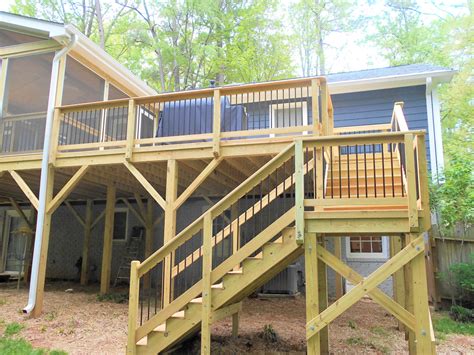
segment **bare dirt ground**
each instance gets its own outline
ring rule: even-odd
[[[127,323],[127,304],[97,301],[98,286],[83,288],[73,283],[54,283],[47,285],[44,314],[36,320],[21,314],[21,308],[26,305],[27,292],[24,288],[18,292],[13,284],[8,285],[0,284],[0,334],[8,323],[18,322],[26,326],[20,334],[36,347],[60,349],[72,354],[123,354],[125,350]],[[213,326],[213,353],[227,354],[250,353],[305,353],[304,325],[305,313],[304,297],[299,297],[294,299],[249,299],[244,302],[240,325],[240,333],[237,339],[231,338],[231,319],[223,320]],[[363,354],[407,353],[407,348],[403,333],[397,330],[395,319],[370,300],[364,299],[351,308],[330,325],[330,341],[331,353]],[[450,335],[437,346],[437,352],[441,354],[465,354],[474,353],[474,337],[458,335]],[[271,325],[277,335],[278,340],[274,342],[265,341],[261,335],[265,325]],[[185,344],[188,350],[200,348],[197,342]],[[74,292],[64,292],[71,287]]]

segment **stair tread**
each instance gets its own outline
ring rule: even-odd
[[[165,332],[166,330],[166,323],[164,323],[160,325],[153,330],[156,332]]]
[[[224,286],[222,282],[221,283],[212,285],[211,288],[214,289],[224,289]]]
[[[139,340],[136,344],[138,346],[147,346],[147,342],[148,343],[147,341],[148,339],[146,338],[148,338],[146,335],[145,337]]]
[[[228,274],[241,274],[243,273],[243,269],[241,268],[240,268],[236,270],[232,270],[228,272],[226,273]]]
[[[189,302],[191,303],[196,304],[201,304],[202,302],[202,297],[198,297],[193,299]]]
[[[185,316],[185,311],[183,310],[181,311],[179,311],[175,313],[170,317],[174,318],[184,318]]]

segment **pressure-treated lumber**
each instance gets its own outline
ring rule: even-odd
[[[90,246],[92,227],[93,201],[89,198],[86,203],[86,213],[83,226],[84,228],[84,236],[82,254],[82,260],[80,280],[81,285],[87,285],[89,278],[89,256]],[[74,210],[71,205],[71,210],[75,211]]]
[[[368,295],[376,302],[383,307],[390,313],[411,329],[415,328],[415,320],[413,315],[393,300],[381,290],[375,287],[372,291],[368,292]],[[317,249],[318,258],[322,261],[337,273],[345,278],[353,284],[358,284],[365,278],[359,274],[344,263],[334,255],[333,255],[326,249],[322,247]],[[337,237],[335,238],[339,239],[342,237]]]
[[[9,172],[13,179],[14,179],[18,186],[22,191],[37,211],[38,209],[39,203],[38,199],[24,180],[16,171],[12,170],[9,171]]]
[[[408,200],[409,224],[410,228],[418,228],[418,211],[417,207],[415,167],[413,147],[413,142],[414,138],[413,134],[406,134],[404,139],[405,147],[405,166],[406,172]]]
[[[122,162],[132,174],[145,189],[162,208],[165,209],[167,203],[166,202],[156,190],[148,181],[138,169],[132,164],[126,161]]]
[[[408,245],[400,252],[379,268],[368,277],[355,286],[338,301],[330,306],[316,317],[307,323],[306,331],[307,339],[309,339],[326,326],[366,294],[376,287],[394,272],[406,264],[416,256],[422,252],[423,238],[417,238]]]
[[[302,244],[304,241],[305,226],[304,215],[304,166],[303,145],[301,140],[297,140],[295,143],[295,175],[295,202],[296,214],[295,221],[296,239],[298,243]]]
[[[306,322],[308,322],[316,317],[319,313],[319,279],[317,249],[317,238],[315,233],[307,233],[304,239],[305,259],[305,271],[306,293]],[[321,353],[320,344],[320,333],[318,332],[315,336],[308,340],[307,345],[307,353],[310,355],[317,355]]]
[[[203,237],[203,251],[202,274],[202,305],[201,338],[201,354],[207,355],[210,354],[211,336],[211,329],[210,329],[212,322],[211,317],[212,309],[211,288],[212,284],[211,282],[212,260],[212,246],[211,242],[212,236],[212,215],[208,213],[204,216]]]
[[[318,258],[317,260],[318,264],[318,287],[319,309],[319,314],[326,310],[328,306],[328,293],[327,272],[327,268],[324,262]],[[324,326],[319,332],[320,350],[322,354],[329,354],[329,326]],[[323,235],[317,235],[317,246],[316,253],[320,249],[325,247],[325,240]]]
[[[164,243],[165,243],[176,237],[176,210],[174,206],[177,197],[178,187],[178,164],[176,160],[169,160],[167,164],[166,191],[166,198],[164,212]],[[173,285],[171,273],[172,266],[174,265],[174,254],[173,252],[166,256],[164,261],[163,282],[163,303],[166,307],[173,298]]]
[[[220,155],[220,145],[221,123],[221,94],[220,89],[214,89],[213,106],[213,127],[212,125],[213,133],[213,139],[212,144],[213,154],[216,158]]]
[[[48,206],[48,212],[53,213],[59,206],[68,196],[74,189],[80,181],[82,177],[86,174],[90,167],[90,166],[86,165],[79,168],[78,170],[70,179],[64,186],[56,195]]]
[[[131,271],[130,278],[129,295],[128,326],[127,349],[127,354],[134,355],[136,354],[136,341],[135,332],[137,325],[138,317],[140,281],[138,277],[137,269],[140,263],[139,261],[131,261]]]
[[[110,279],[111,271],[112,253],[113,235],[114,219],[115,209],[116,191],[116,187],[112,184],[107,185],[107,193],[105,215],[105,221],[103,243],[102,265],[101,269],[100,290],[100,294],[104,295],[108,293],[110,288]]]

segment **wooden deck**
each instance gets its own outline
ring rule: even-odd
[[[40,211],[44,206],[43,229],[35,234],[44,241],[41,249],[38,294],[34,315],[41,313],[51,217],[60,204],[66,204],[83,226],[85,235],[81,281],[87,283],[88,242],[94,222],[90,214],[93,199],[106,199],[103,259],[101,271],[101,293],[109,292],[114,210],[116,199],[122,199],[145,225],[145,262],[133,261],[131,267],[127,353],[154,353],[164,350],[201,326],[202,353],[209,353],[211,320],[238,312],[238,302],[256,287],[304,253],[307,261],[307,327],[308,353],[324,352],[328,345],[327,324],[364,295],[369,294],[406,326],[411,352],[424,353],[433,349],[429,331],[427,296],[423,295],[426,284],[420,235],[430,227],[425,140],[424,132],[408,130],[401,103],[395,103],[392,121],[382,125],[334,128],[332,104],[324,77],[284,81],[224,87],[56,108],[52,127],[52,143],[48,152],[47,183],[43,199],[38,198],[42,158],[40,152],[21,152],[0,156],[0,194],[8,203],[29,202]],[[342,263],[340,237],[352,235],[390,236],[402,240],[392,251],[392,259],[366,280]],[[176,213],[192,197],[218,200],[207,211],[181,231],[177,231]],[[397,273],[406,290],[397,292],[394,300],[378,292],[377,285],[390,275]],[[339,302],[327,307],[326,265],[336,270]],[[154,204],[162,209],[164,244],[159,250],[153,250],[153,228],[159,218],[152,215]],[[69,202],[75,200],[87,201],[87,218],[80,217]],[[337,239],[335,257],[324,248],[324,236]],[[342,276],[356,284],[354,291],[341,295]]]

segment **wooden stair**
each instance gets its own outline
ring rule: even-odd
[[[369,153],[366,155],[367,159],[364,163],[364,154],[357,154],[341,155],[340,160],[334,157],[332,163],[328,163],[328,170],[326,180],[326,197],[336,199],[353,197],[381,197],[385,195],[387,197],[400,197],[407,194],[403,189],[403,180],[400,166],[400,162],[397,156],[393,153],[392,160],[389,153],[385,152],[382,159],[382,153]]]
[[[239,269],[230,271],[217,283],[212,286],[211,296],[214,312],[224,309],[228,306],[235,304],[241,301],[256,289],[275,276],[303,253],[303,248],[296,243],[294,227],[286,227],[276,235],[273,242],[266,242],[257,256],[244,258]],[[137,354],[155,354],[163,351],[180,342],[200,330],[202,311],[202,296],[193,299],[181,310],[175,313],[146,336],[137,342]]]

